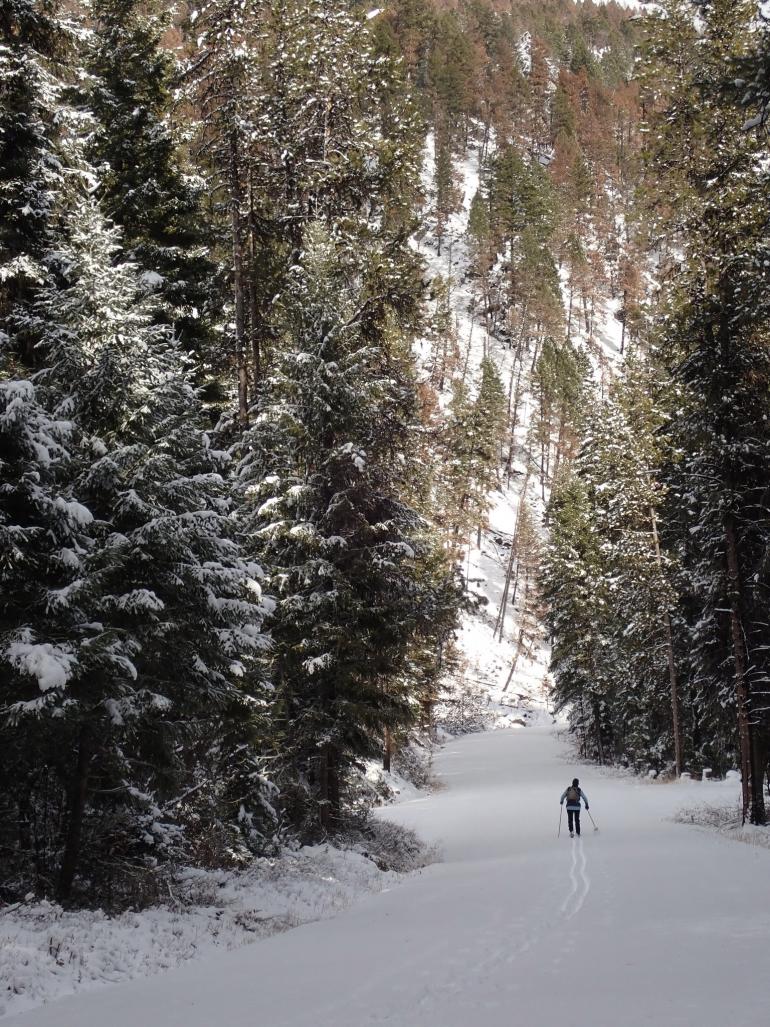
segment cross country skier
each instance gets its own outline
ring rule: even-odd
[[[579,778],[574,778],[570,786],[567,787],[561,797],[560,804],[563,805],[566,799],[566,807],[568,815],[568,824],[570,837],[573,837],[573,819],[574,821],[574,832],[580,837],[580,824],[581,798],[585,803],[585,807],[588,812],[589,806],[587,797],[579,786]]]

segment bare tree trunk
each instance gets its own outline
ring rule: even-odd
[[[762,825],[767,824],[767,817],[764,794],[764,780],[768,765],[768,747],[766,738],[762,736],[755,725],[752,731],[752,793],[751,820],[753,824]]]
[[[554,481],[557,479],[563,454],[565,430],[566,425],[563,413],[559,420],[559,432],[556,445],[554,461],[553,476]]]
[[[513,569],[516,558],[516,529],[511,542],[511,549],[506,574],[503,593],[493,633],[493,637],[499,633],[500,642],[503,638],[505,619],[507,608],[510,585],[513,573]]]
[[[29,777],[24,789],[20,794],[17,805],[18,825],[18,840],[19,852],[31,855],[32,849],[31,814],[30,791],[31,779]]]
[[[601,726],[600,713],[598,703],[594,703],[593,711],[594,717],[595,730],[597,745],[597,753],[599,762],[602,766],[605,762],[605,757],[603,741],[601,731]]]
[[[66,899],[70,897],[75,876],[80,859],[82,840],[82,830],[89,782],[92,747],[90,732],[84,725],[80,731],[76,766],[69,797],[69,821],[64,850],[60,867],[57,894],[60,899]]]
[[[246,358],[245,297],[243,246],[241,215],[243,204],[242,186],[240,174],[240,153],[238,132],[234,129],[230,134],[230,195],[233,260],[235,315],[235,352],[238,381],[238,414],[241,428],[248,427],[248,384]]]
[[[516,646],[514,656],[508,676],[502,689],[502,693],[506,692],[514,678],[515,673],[520,655],[523,649],[524,627],[523,624],[520,628]]]
[[[532,375],[535,371],[540,354],[542,340],[540,332],[540,325],[538,325],[537,334],[534,347],[533,356],[530,368],[530,375]]]
[[[569,343],[571,336],[571,331],[573,308],[573,301],[574,291],[571,276],[570,279],[569,297],[568,308],[568,316],[566,334],[566,338]]]
[[[735,672],[735,683],[742,786],[742,816],[744,824],[749,815],[750,807],[750,790],[752,783],[752,757],[750,714],[750,695],[746,674],[747,664],[742,622],[740,598],[740,576],[737,543],[732,515],[727,513],[724,524],[728,578],[730,589],[730,624]]]
[[[513,394],[513,398],[512,407],[509,411],[510,425],[510,443],[506,471],[509,484],[512,471],[515,447],[515,435],[518,424],[518,409],[522,392],[521,387],[521,383],[523,372],[523,353],[519,352],[519,368],[515,388]]]
[[[627,290],[623,289],[623,305],[622,309],[623,317],[621,322],[622,327],[620,354],[624,355],[626,331],[627,309]]]
[[[393,749],[392,736],[390,729],[386,726],[384,733],[383,764],[383,769],[386,773],[391,771],[391,766]]]
[[[253,182],[251,174],[249,180],[249,260],[250,264],[249,285],[249,304],[250,312],[249,323],[252,360],[253,388],[254,396],[258,393],[262,376],[260,343],[258,331],[258,300],[255,276],[256,269],[255,219]]]
[[[332,792],[333,788],[332,779],[332,765],[331,746],[327,744],[322,747],[319,760],[319,821],[321,828],[324,832],[330,832],[332,828]]]
[[[683,770],[683,752],[680,707],[677,675],[674,654],[672,625],[669,611],[665,610],[663,614],[671,695],[672,717],[676,775],[679,779]],[[657,526],[657,519],[655,511],[651,506],[650,513],[657,564],[660,572],[663,573],[662,557]]]
[[[334,746],[330,746],[329,769],[329,792],[330,814],[331,823],[333,827],[338,825],[341,806],[340,777],[339,774],[339,750]]]

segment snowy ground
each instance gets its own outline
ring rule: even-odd
[[[110,917],[99,910],[68,911],[48,901],[29,901],[0,910],[0,1016],[29,1009],[69,994],[160,973],[194,959],[206,958],[217,950],[231,950],[310,921],[332,917],[365,895],[395,886],[404,876],[377,868],[373,848],[389,846],[390,837],[385,826],[376,841],[364,839],[358,844],[359,851],[322,845],[284,852],[278,859],[258,859],[243,872],[190,870],[174,883],[167,905]],[[378,783],[409,797],[420,793],[394,775],[377,774]],[[428,852],[403,852],[404,864],[414,866],[432,855]],[[390,843],[389,858],[394,854]]]
[[[447,745],[436,762],[445,787],[430,796],[404,802],[386,814],[442,846],[444,860],[325,922],[308,924],[233,952],[218,951],[163,975],[76,996],[4,1021],[4,1027],[210,1027],[221,1022],[229,1027],[365,1027],[388,1024],[394,1027],[510,1027],[511,1023],[535,1027],[643,1027],[763,1027],[767,1022],[767,988],[762,960],[770,933],[770,910],[763,901],[770,864],[768,849],[729,842],[712,832],[671,822],[674,810],[699,798],[735,801],[735,784],[660,784],[585,768],[578,770],[600,832],[595,834],[585,813],[583,839],[571,840],[564,830],[557,840],[558,796],[575,770],[563,743],[547,727],[471,735]]]

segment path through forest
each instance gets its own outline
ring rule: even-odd
[[[218,954],[157,977],[86,993],[4,1021],[4,1027],[313,1027],[511,1027],[642,1027],[758,1027],[767,1023],[767,982],[761,963],[770,933],[770,909],[766,901],[770,852],[666,820],[688,797],[688,786],[655,784],[586,768],[576,771],[563,745],[548,726],[473,735],[449,743],[437,757],[442,789],[383,813],[441,845],[443,859],[392,891],[370,897],[333,920],[310,924],[234,952]],[[596,834],[584,813],[583,839],[557,838],[560,791],[578,771],[600,831]]]

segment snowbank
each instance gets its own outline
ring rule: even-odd
[[[37,900],[0,910],[0,1017],[22,1011],[70,994],[136,978],[155,975],[218,949],[232,950],[300,924],[331,917],[366,894],[386,890],[404,878],[404,874],[378,868],[377,838],[370,847],[358,842],[356,852],[325,845],[306,847],[275,859],[259,859],[245,872],[191,870],[181,877],[169,897],[169,905],[111,916],[101,911],[70,911],[50,902]],[[405,865],[415,868],[431,860],[427,850],[402,845],[399,852]],[[398,847],[389,832],[400,830],[384,822],[376,833],[386,832],[380,842],[390,850]]]

